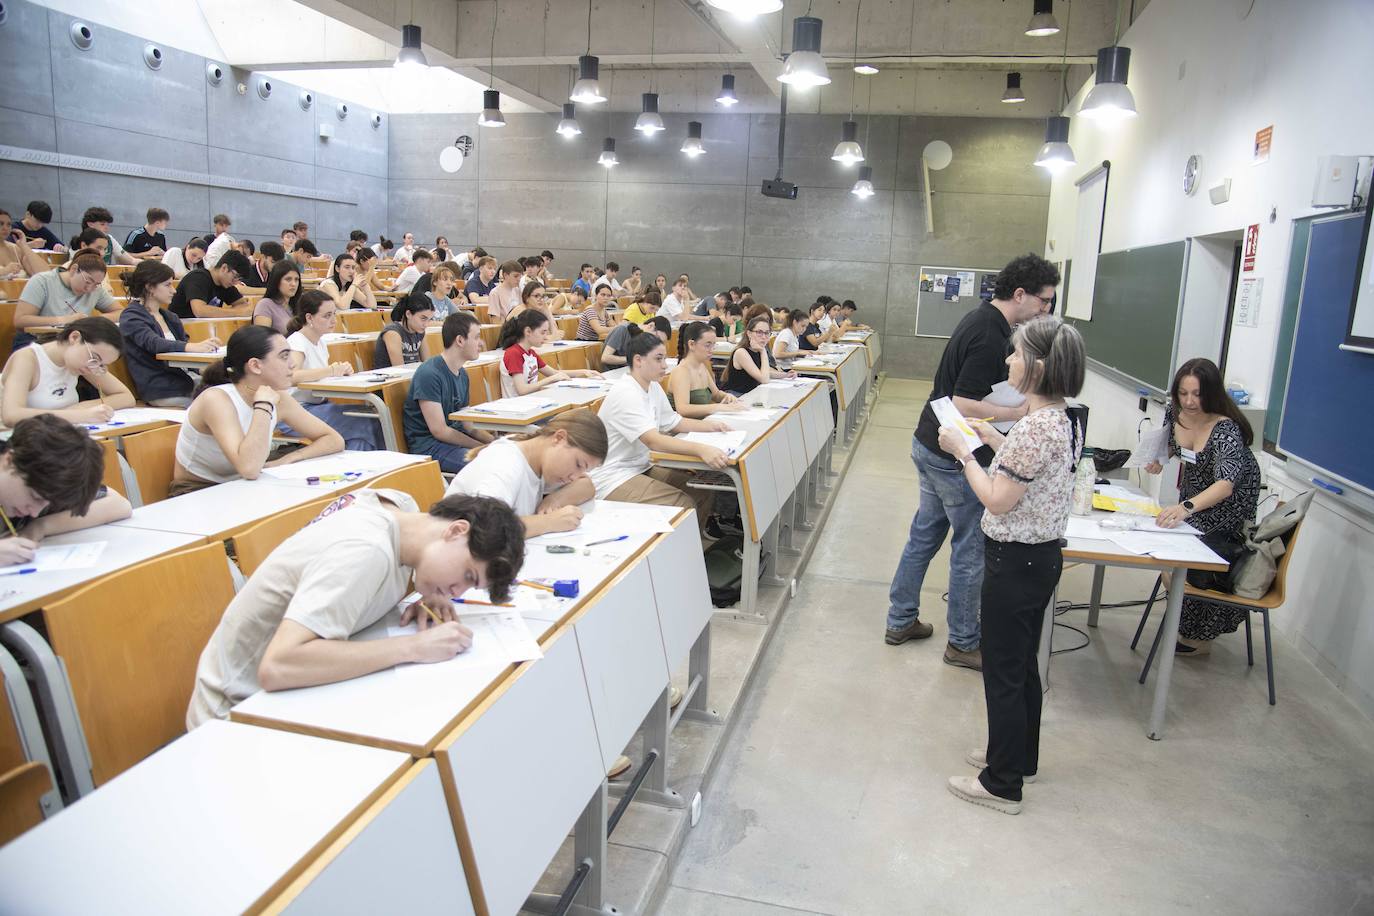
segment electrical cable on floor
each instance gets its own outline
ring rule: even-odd
[[[1087,632],[1074,626],[1056,621],[1053,626],[1066,629],[1078,634],[1084,639],[1081,643],[1064,648],[1052,649],[1051,656],[1073,652],[1080,650],[1091,644],[1091,638]],[[1099,610],[1118,609],[1145,605],[1149,601],[1148,597],[1142,599],[1099,604]],[[1086,603],[1075,604],[1068,601],[1061,601],[1056,603],[1054,613],[1056,618],[1070,611],[1090,609],[1090,605]],[[941,597],[942,602],[948,603],[948,592],[944,592]],[[1164,597],[1162,592],[1159,597]]]

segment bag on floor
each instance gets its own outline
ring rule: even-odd
[[[742,537],[727,536],[719,539],[706,550],[704,555],[713,606],[718,607],[730,607],[737,603],[741,597],[742,563],[740,555],[743,545]]]

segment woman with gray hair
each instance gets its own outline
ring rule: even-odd
[[[1027,413],[1005,437],[984,421],[968,420],[980,439],[997,454],[986,472],[973,457],[963,435],[948,426],[939,430],[939,446],[960,461],[971,489],[984,506],[985,568],[981,596],[982,620],[982,669],[988,720],[988,745],[968,752],[965,760],[982,771],[979,775],[950,777],[949,790],[961,799],[1010,814],[1020,813],[1023,782],[1032,782],[1037,771],[1042,692],[1037,663],[1037,650],[1044,614],[1062,571],[1061,543],[1070,513],[1074,469],[1082,450],[1081,435],[1067,414],[1065,399],[1077,395],[1083,386],[1086,360],[1083,341],[1075,328],[1052,316],[1041,316],[1019,326],[1012,337],[1013,352],[1007,359],[1010,383],[1026,397]]]

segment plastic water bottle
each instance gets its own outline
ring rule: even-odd
[[[1076,469],[1073,488],[1071,511],[1073,515],[1082,516],[1091,515],[1095,478],[1094,450],[1089,447],[1084,447]]]

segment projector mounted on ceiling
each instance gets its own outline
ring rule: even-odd
[[[784,145],[787,109],[788,85],[784,82],[781,86],[780,99],[780,113],[778,143],[778,157],[777,170],[774,179],[764,179],[762,183],[762,194],[768,197],[792,200],[797,199],[798,187],[793,183],[782,179]]]

